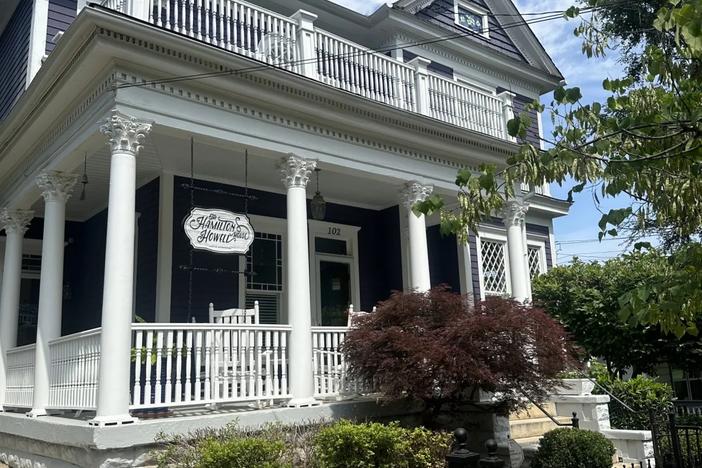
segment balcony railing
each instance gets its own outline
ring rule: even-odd
[[[304,75],[332,86],[399,109],[422,114],[453,125],[486,134],[498,138],[511,140],[506,131],[506,122],[512,115],[512,94],[508,92],[493,94],[476,90],[457,81],[429,73],[426,60],[419,58],[406,63],[372,50],[314,26],[315,16],[303,12],[287,17],[241,0],[105,0],[104,6],[149,22],[154,25],[257,60],[269,65]]]

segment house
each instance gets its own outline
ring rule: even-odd
[[[564,79],[509,0],[401,0],[366,17],[326,0],[107,0],[97,4],[78,0],[10,0],[0,22],[0,198],[3,260],[0,305],[0,429],[0,452],[23,458],[81,465],[78,448],[124,449],[148,442],[147,431],[183,429],[183,421],[213,421],[208,411],[228,405],[291,406],[257,413],[303,419],[332,405],[320,403],[350,390],[338,349],[346,331],[348,307],[369,311],[394,290],[425,290],[440,283],[479,299],[491,294],[530,299],[530,277],[550,268],[555,260],[553,218],[567,214],[568,204],[550,197],[548,187],[523,187],[523,196],[462,243],[439,234],[438,219],[413,214],[411,207],[434,192],[455,201],[455,172],[487,162],[503,163],[518,145],[506,132],[506,122],[527,103],[554,89]],[[231,323],[212,323],[219,310],[239,309]],[[540,116],[534,114],[528,138],[537,143],[541,131]],[[158,408],[169,408],[159,420],[146,420]]]

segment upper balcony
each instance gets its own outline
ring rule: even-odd
[[[418,56],[408,64],[345,39],[315,26],[316,15],[302,10],[289,17],[240,0],[104,0],[104,6],[142,20],[159,27],[259,61],[261,65],[241,72],[249,72],[270,67],[281,68],[327,84],[333,87],[400,109],[425,115],[450,124],[501,139],[511,140],[506,130],[506,123],[512,116],[512,100],[514,95],[508,92],[494,94],[474,89],[455,80],[432,73],[427,68],[429,61]]]

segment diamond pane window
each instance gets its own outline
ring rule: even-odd
[[[483,33],[483,16],[463,8],[458,8],[457,17],[457,23],[462,27],[474,32],[479,33]]]
[[[529,246],[528,249],[528,260],[530,276],[532,280],[538,276],[543,273],[542,268],[540,256],[541,250],[539,247],[533,247]]]
[[[507,293],[507,284],[505,262],[505,244],[501,242],[485,240],[481,240],[481,250],[483,281],[486,295],[502,295]]]
[[[274,234],[260,233],[256,233],[253,244],[247,255],[247,271],[254,274],[247,276],[247,289],[263,291],[282,291],[282,236]]]

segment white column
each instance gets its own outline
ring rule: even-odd
[[[41,67],[43,59],[46,54],[46,47],[48,23],[49,0],[24,0],[27,1],[33,1],[32,15],[28,49],[28,57],[26,81],[25,88],[29,87],[31,82]]]
[[[125,5],[125,8],[128,10],[123,13],[127,13],[134,17],[143,21],[149,21],[150,17],[149,4],[150,4],[149,0],[132,0]]]
[[[410,286],[410,290],[421,292],[426,292],[431,288],[425,214],[416,214],[413,210],[414,205],[427,199],[433,191],[433,186],[425,186],[416,181],[412,181],[407,183],[400,193],[401,201],[407,211],[409,244]]]
[[[502,101],[503,124],[504,134],[504,138],[511,141],[516,141],[515,137],[510,136],[507,127],[507,123],[515,117],[513,109],[513,101],[516,96],[517,95],[508,91],[503,91],[496,96]]]
[[[45,202],[44,209],[44,219],[38,312],[33,400],[33,408],[27,415],[32,418],[46,415],[46,408],[49,402],[49,375],[50,367],[49,342],[61,336],[63,288],[64,247],[65,223],[65,207],[79,175],[51,171],[37,176],[37,184],[40,188]]]
[[[516,301],[523,302],[527,300],[530,296],[529,289],[529,279],[527,275],[528,268],[526,257],[527,253],[524,248],[523,229],[526,214],[529,208],[529,204],[519,201],[508,201],[504,209],[504,221],[507,232],[507,242],[512,296]]]
[[[299,72],[305,76],[315,79],[319,78],[318,77],[314,32],[314,23],[318,17],[316,14],[303,10],[299,10],[290,18],[297,23],[298,27],[297,38],[298,58],[301,62]]]
[[[18,325],[19,305],[21,278],[23,238],[34,212],[25,210],[13,210],[5,209],[0,212],[0,229],[4,229],[6,234],[2,287],[0,294],[0,411],[2,411],[2,405],[5,400],[6,378],[6,370],[5,353],[16,346]]]
[[[289,346],[289,360],[290,364],[289,379],[290,391],[292,398],[287,405],[291,407],[309,406],[319,404],[314,397],[313,358],[311,328],[310,281],[306,186],[310,175],[317,165],[317,161],[305,159],[291,154],[281,160],[280,167],[283,182],[287,189],[287,235],[286,240],[287,298],[288,318],[292,328]]]
[[[133,303],[135,233],[136,157],[146,136],[150,131],[152,125],[114,111],[101,128],[101,132],[107,136],[111,151],[110,182],[103,291],[101,354],[96,417],[88,423],[101,426],[127,424],[135,421],[129,413],[131,330]]]
[[[173,230],[174,178],[173,174],[162,172],[159,182],[159,216],[158,239],[157,273],[156,322],[163,323],[169,323],[171,319],[172,266],[173,248]]]
[[[415,68],[415,77],[416,107],[416,112],[426,115],[431,116],[429,87],[428,66],[431,62],[431,61],[421,57],[416,57],[407,64]]]

